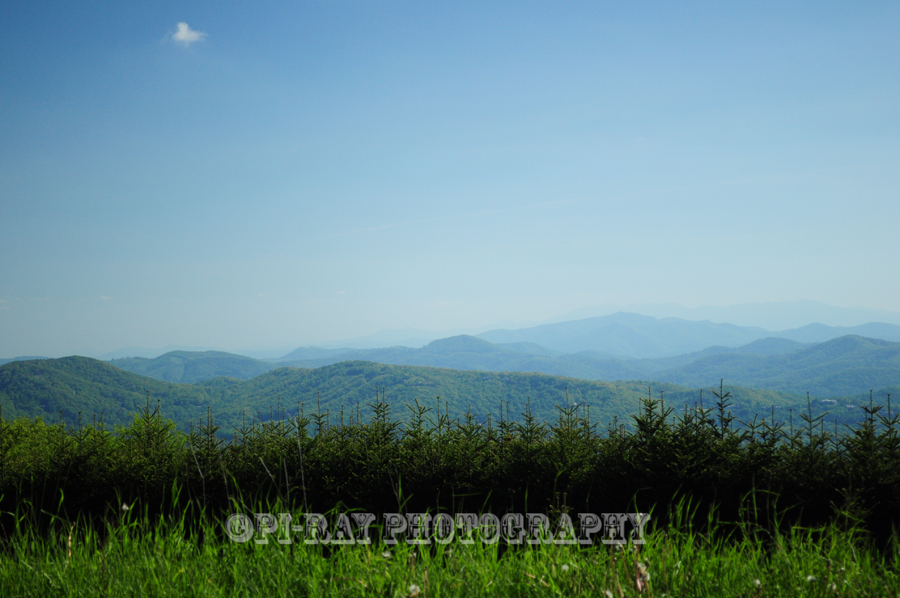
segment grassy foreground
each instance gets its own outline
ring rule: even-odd
[[[378,544],[331,547],[298,543],[287,545],[230,542],[222,533],[222,524],[211,523],[191,533],[179,521],[151,522],[150,517],[124,513],[120,520],[98,531],[58,521],[50,529],[38,534],[24,520],[0,546],[0,595],[8,598],[24,596],[580,596],[900,596],[900,549],[895,542],[885,550],[876,550],[853,531],[799,529],[761,541],[747,538],[727,541],[719,534],[693,534],[687,526],[653,530],[644,545],[618,548],[597,543],[589,547],[551,545],[505,550],[498,544],[411,546]]]

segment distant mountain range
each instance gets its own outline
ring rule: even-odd
[[[900,326],[883,323],[871,323],[850,327],[841,327],[812,324],[796,329],[773,331],[762,328],[669,318],[660,319],[638,314],[618,313],[612,315],[511,330],[503,329],[489,331],[476,336],[497,345],[520,352],[551,357],[590,351],[592,357],[601,357],[625,359],[647,359],[678,356],[698,352],[711,347],[740,347],[764,338],[780,338],[805,343],[818,343],[850,334],[900,343]],[[288,363],[304,360],[323,360],[321,364],[348,359],[369,359],[391,363],[408,354],[412,346],[369,349],[302,347],[279,358],[266,361]]]
[[[210,347],[196,346],[168,345],[162,348],[133,347],[126,347],[97,356],[96,358],[102,360],[108,360],[132,357],[155,358],[166,353],[177,351],[196,352],[201,352],[214,350]]]
[[[382,363],[442,367],[467,370],[539,372],[592,380],[650,380],[699,387],[715,384],[720,378],[741,386],[795,393],[809,392],[818,397],[837,397],[862,393],[868,390],[900,384],[900,343],[849,335],[822,343],[806,344],[784,338],[760,339],[738,348],[716,346],[692,353],[658,359],[622,359],[591,351],[557,355],[546,349],[541,352],[532,345],[493,344],[477,337],[461,336],[435,341],[421,349],[399,347],[377,350],[361,350],[318,358],[290,362],[291,366],[313,368],[352,359]]]
[[[738,347],[759,339],[770,337],[783,338],[805,343],[820,342],[851,334],[900,343],[900,326],[882,323],[872,323],[850,327],[834,327],[821,324],[811,324],[797,329],[772,331],[761,328],[673,318],[657,318],[636,314],[621,312],[613,315],[557,323],[515,330],[495,330],[483,333],[479,337],[494,343],[531,342],[552,349],[568,353],[590,350],[631,358],[659,358],[700,351],[711,346]]]
[[[656,359],[625,359],[594,351],[564,353],[526,342],[497,344],[472,336],[458,336],[435,341],[420,349],[401,347],[366,350],[331,350],[307,348],[291,353],[290,357],[303,356],[308,358],[274,363],[221,352],[173,352],[155,359],[131,358],[111,361],[116,367],[167,382],[196,383],[220,376],[248,380],[282,366],[313,369],[348,361],[364,361],[389,365],[421,366],[492,372],[532,372],[597,381],[646,380],[698,387],[713,385],[721,378],[740,386],[800,394],[808,392],[819,398],[838,397],[863,393],[869,390],[900,384],[900,343],[848,335],[821,343],[802,343],[784,338],[759,339],[740,347],[713,346],[697,352]]]
[[[819,322],[832,326],[854,326],[868,322],[883,322],[900,325],[900,312],[856,307],[838,307],[811,300],[735,304],[724,306],[701,305],[692,309],[675,303],[647,304],[624,306],[597,306],[580,309],[557,317],[547,323],[570,321],[622,312],[638,313],[659,318],[675,317],[693,321],[708,320],[715,322],[727,322],[743,326],[756,326],[771,330],[783,330],[801,327],[811,322]]]
[[[376,349],[334,349],[302,347],[276,360],[262,360],[216,351],[173,351],[153,359],[137,357],[115,359],[110,362],[116,368],[165,382],[198,384],[222,377],[250,381],[284,366],[314,369],[350,361],[363,361],[388,365],[434,367],[486,372],[527,372],[597,381],[653,381],[695,388],[714,386],[720,378],[738,386],[796,394],[808,392],[819,398],[845,397],[900,384],[900,325],[873,323],[852,327],[836,327],[814,324],[791,330],[773,332],[758,328],[620,313],[613,315],[516,330],[494,330],[476,337],[463,335],[436,340],[421,348],[395,347]],[[33,364],[27,357],[15,360]]]
[[[764,329],[769,332],[766,336],[773,336],[772,331],[791,330],[816,322],[837,327],[853,327],[870,322],[878,322],[900,325],[900,312],[860,307],[839,307],[812,300],[750,303],[721,306],[704,305],[690,308],[675,303],[647,304],[624,306],[602,305],[583,308],[543,321],[537,321],[529,324],[499,323],[489,327],[463,329],[441,332],[411,328],[385,330],[366,336],[322,343],[317,345],[329,349],[349,348],[358,349],[370,349],[394,346],[422,347],[433,340],[465,334],[479,335],[486,330],[503,329],[519,329],[612,315],[622,312],[645,315],[660,319],[675,318],[691,321],[709,321],[717,323],[728,323],[744,327],[755,327]],[[852,333],[880,338],[876,335],[849,331],[842,334],[836,334],[830,338]],[[651,357],[654,355],[641,355],[635,357]]]

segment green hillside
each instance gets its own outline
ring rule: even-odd
[[[463,371],[440,368],[378,364],[369,362],[344,362],[315,369],[282,368],[245,382],[217,379],[201,383],[207,392],[238,411],[245,409],[251,412],[261,408],[265,410],[279,397],[291,410],[301,401],[307,412],[315,410],[318,403],[336,419],[343,406],[345,418],[356,417],[357,410],[364,420],[372,414],[367,404],[375,402],[376,392],[385,392],[385,398],[393,407],[393,416],[402,418],[409,414],[405,406],[416,402],[435,408],[439,396],[442,410],[449,410],[451,416],[458,417],[470,409],[480,421],[486,421],[489,412],[495,419],[499,417],[502,402],[505,418],[508,407],[510,417],[518,419],[525,410],[529,399],[535,416],[543,420],[556,418],[556,405],[565,405],[567,387],[570,402],[589,403],[595,415],[630,413],[638,407],[638,393],[624,386],[531,373],[500,373],[476,371]]]
[[[838,397],[863,393],[869,390],[900,384],[900,343],[853,336],[846,336],[783,355],[722,354],[699,359],[687,365],[657,374],[659,379],[690,386],[709,384],[722,377],[736,384],[791,393],[809,392],[818,397]]]
[[[220,376],[232,377],[246,380],[272,370],[279,366],[245,356],[215,351],[194,352],[190,351],[173,351],[152,359],[136,357],[110,360],[111,364],[121,369],[167,382],[194,383]]]
[[[89,358],[76,356],[57,359],[11,362],[0,367],[0,403],[5,417],[43,417],[49,422],[58,421],[60,416],[70,425],[76,424],[79,410],[85,423],[90,423],[95,415],[102,415],[108,424],[125,424],[130,422],[138,407],[145,405],[148,391],[152,401],[159,401],[165,406],[166,416],[180,422],[196,419],[205,414],[207,404],[216,409],[221,407],[201,386],[167,383],[124,371],[105,362]]]
[[[267,417],[278,405],[294,414],[301,402],[303,411],[328,413],[332,425],[340,421],[342,409],[345,423],[358,416],[368,420],[377,391],[392,405],[393,416],[404,420],[411,412],[405,407],[416,402],[436,409],[440,396],[440,408],[459,418],[470,409],[478,421],[486,421],[489,415],[495,420],[501,417],[520,420],[530,399],[532,414],[541,421],[553,421],[568,398],[570,404],[589,405],[592,420],[604,426],[615,418],[625,423],[651,388],[655,398],[662,392],[668,406],[679,410],[700,400],[700,390],[668,383],[634,381],[611,383],[532,373],[465,371],[429,367],[388,365],[365,362],[345,362],[316,369],[280,368],[246,381],[220,377],[197,384],[177,384],[160,381],[118,369],[107,363],[82,357],[15,362],[0,366],[0,402],[5,417],[42,416],[48,421],[58,421],[60,410],[66,423],[75,424],[79,410],[86,424],[102,412],[107,424],[126,424],[146,401],[159,401],[165,416],[184,428],[207,417],[207,406],[227,434],[246,417]],[[789,408],[798,411],[806,406],[805,398],[784,393],[726,386],[732,393],[735,414],[744,419],[769,416],[772,405],[778,405],[777,418],[787,421]],[[835,410],[841,421],[859,419],[861,410]],[[707,408],[714,402],[710,386],[702,394]],[[833,407],[814,402],[815,414]]]

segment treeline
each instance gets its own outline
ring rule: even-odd
[[[865,407],[864,422],[838,430],[810,409],[789,423],[772,416],[739,423],[731,414],[729,393],[719,390],[713,407],[673,409],[666,402],[648,396],[628,426],[618,420],[599,425],[582,405],[560,405],[555,422],[539,422],[528,408],[516,419],[505,411],[480,422],[470,413],[454,419],[440,400],[430,407],[416,402],[402,422],[383,398],[369,405],[374,415],[362,422],[354,413],[303,413],[289,417],[284,406],[270,412],[268,419],[244,421],[230,440],[224,440],[212,415],[183,433],[148,400],[129,426],[110,429],[100,421],[71,426],[24,418],[0,419],[0,522],[6,531],[21,507],[70,519],[109,517],[124,506],[168,514],[190,512],[220,514],[241,505],[281,503],[314,512],[348,508],[372,512],[476,511],[509,512],[653,512],[655,520],[664,521],[671,503],[689,496],[699,525],[706,521],[712,505],[721,521],[744,521],[770,530],[775,525],[818,525],[836,520],[886,537],[898,521],[900,502],[900,421],[889,405]]]

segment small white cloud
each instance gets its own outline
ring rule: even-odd
[[[346,294],[346,292],[342,290],[341,291],[337,291],[337,293],[335,294],[342,295]]]
[[[262,293],[258,293],[257,295],[258,297],[262,297],[265,295]]]
[[[100,296],[100,299],[103,300],[110,300],[111,298],[111,296]]]
[[[200,41],[208,35],[203,32],[192,30],[186,22],[179,22],[177,25],[177,31],[172,36],[173,40],[187,46],[195,42]]]

